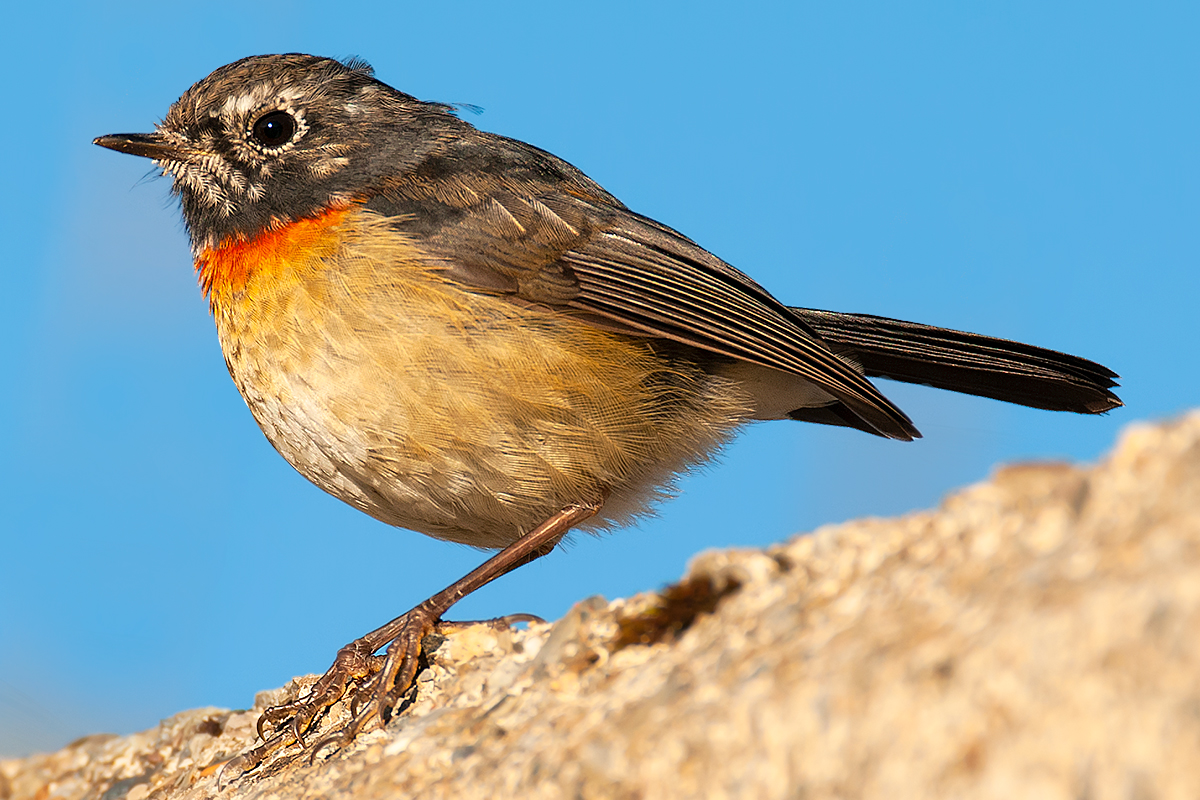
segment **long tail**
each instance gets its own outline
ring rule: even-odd
[[[793,312],[836,351],[859,364],[867,376],[886,378],[996,399],[1037,408],[1082,413],[1101,413],[1123,405],[1110,388],[1115,386],[1118,375],[1105,367],[1082,358],[1018,342],[875,316],[793,308]]]

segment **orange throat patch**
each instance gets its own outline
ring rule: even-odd
[[[252,279],[274,280],[281,277],[287,269],[315,261],[333,255],[338,247],[338,234],[341,224],[351,208],[343,207],[328,210],[314,217],[304,218],[264,232],[251,239],[226,239],[215,247],[204,250],[196,257],[195,264],[201,289],[212,307],[244,291]]]

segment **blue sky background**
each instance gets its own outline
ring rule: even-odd
[[[927,437],[908,445],[825,427],[777,422],[748,429],[716,467],[683,482],[684,495],[640,528],[575,543],[462,602],[460,619],[523,611],[555,618],[592,593],[613,597],[658,587],[680,575],[688,558],[705,548],[763,545],[832,521],[925,508],[1007,460],[1100,457],[1127,422],[1172,416],[1200,400],[1196,361],[1200,202],[1199,15],[1195,4],[1040,3],[768,4],[736,12],[733,4],[421,4],[235,3],[176,4],[20,4],[6,13],[0,134],[5,163],[0,313],[5,368],[0,403],[0,755],[52,748],[88,732],[133,732],[189,706],[249,706],[255,692],[326,667],[338,647],[414,604],[482,561],[478,552],[386,527],[329,498],[291,470],[261,436],[226,373],[166,180],[145,180],[148,163],[91,146],[96,134],[147,131],[188,86],[222,64],[250,54],[293,50],[369,59],[381,79],[419,97],[482,106],[477,126],[526,140],[570,160],[633,208],[676,227],[795,305],[882,314],[1013,338],[1080,354],[1120,371],[1128,407],[1103,418],[1070,417],[885,382]]]

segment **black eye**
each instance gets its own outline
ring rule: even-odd
[[[278,147],[290,141],[297,131],[297,124],[292,115],[285,111],[277,110],[268,113],[258,119],[252,127],[252,136],[260,144],[266,147]]]

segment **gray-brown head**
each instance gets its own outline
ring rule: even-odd
[[[360,60],[340,61],[301,54],[252,56],[220,68],[187,90],[171,108],[154,133],[102,135],[94,143],[122,152],[149,157],[171,177],[196,251],[230,238],[250,238],[264,230],[383,191],[390,176],[403,172],[445,141],[470,128],[440,104],[422,102],[374,79],[370,66]]]

